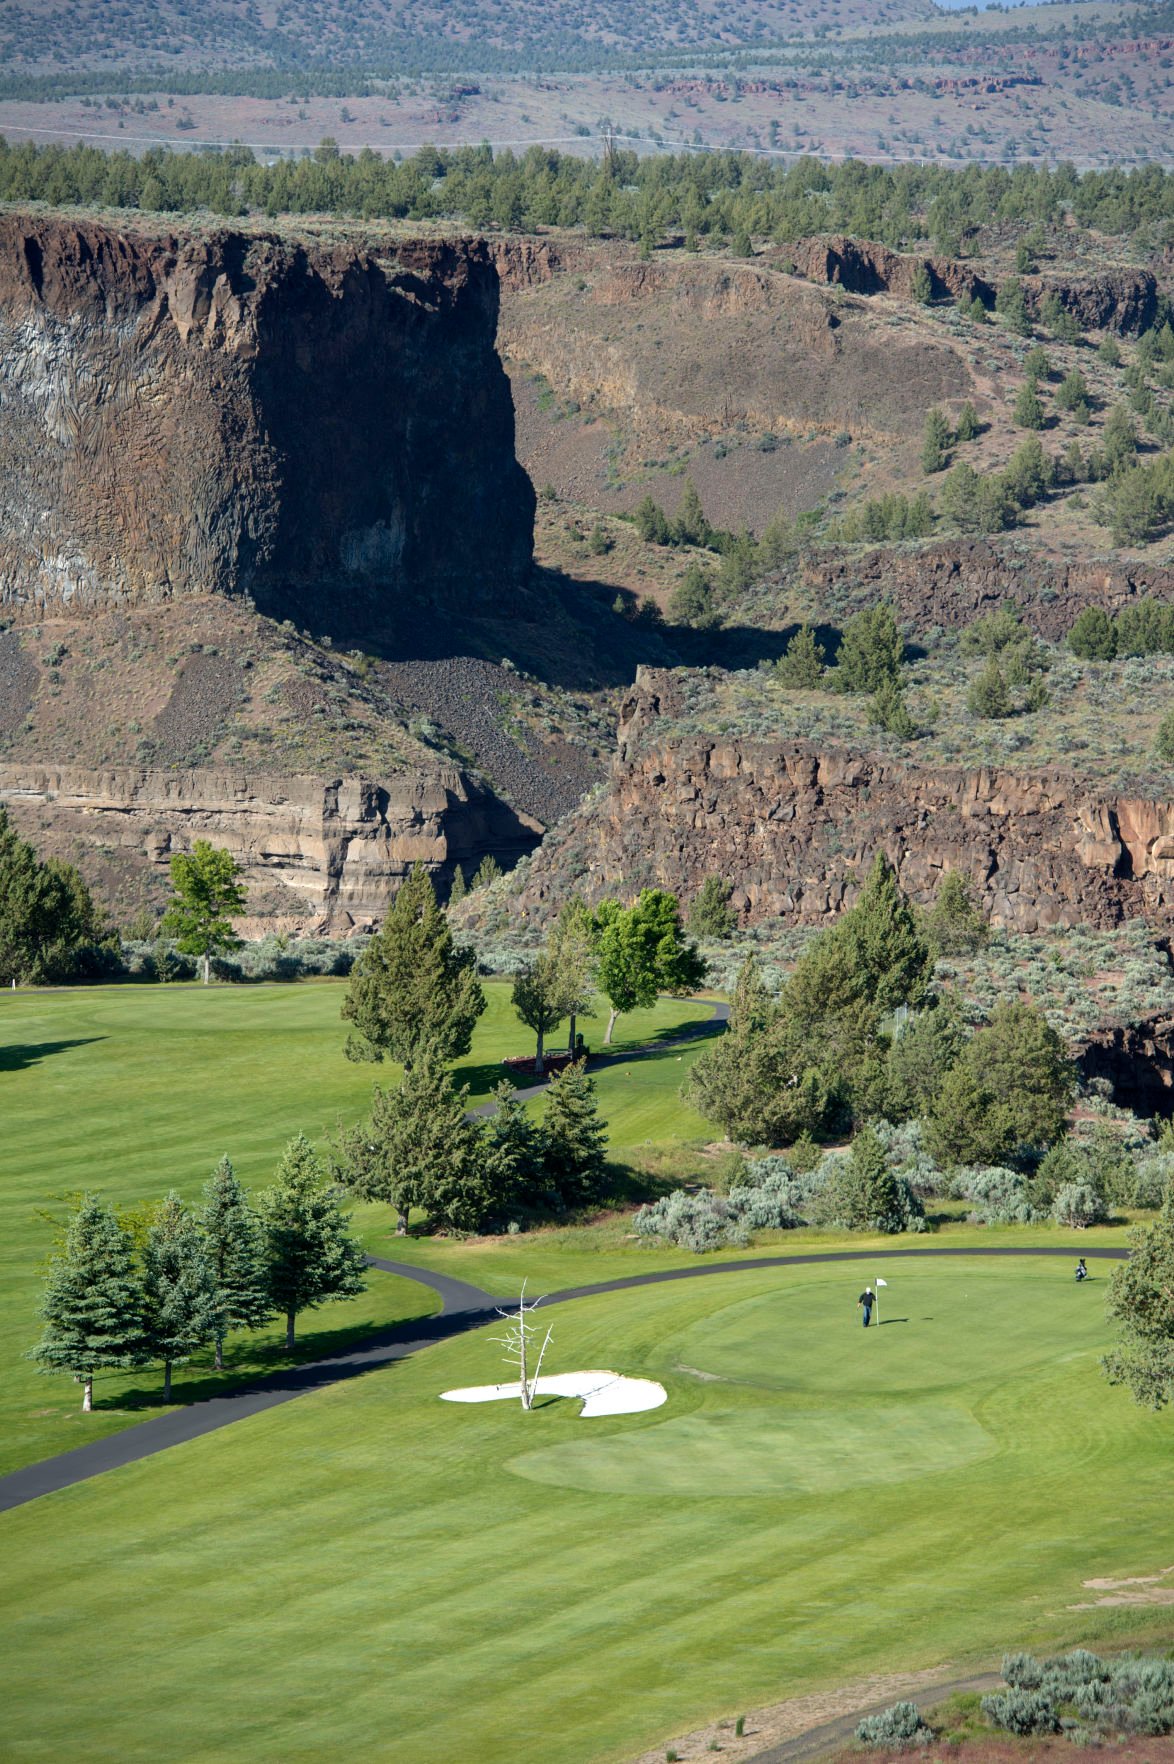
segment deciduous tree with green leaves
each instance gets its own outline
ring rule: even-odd
[[[266,1232],[266,1261],[268,1293],[272,1308],[286,1318],[286,1350],[294,1349],[296,1319],[303,1310],[321,1305],[329,1299],[353,1297],[365,1290],[365,1258],[360,1244],[350,1233],[348,1219],[326,1167],[302,1134],[288,1143],[271,1186],[258,1197],[258,1210]]]
[[[594,979],[599,931],[594,912],[579,895],[572,895],[563,904],[549,937],[549,952],[558,969],[569,1017],[568,1050],[573,1057],[577,1050],[577,1024],[580,1017],[593,1015]]]
[[[446,1060],[468,1053],[475,1023],[486,1008],[485,994],[477,979],[474,952],[456,946],[448,919],[438,904],[430,878],[422,866],[417,864],[390,904],[381,930],[373,937],[353,969],[341,1015],[355,1027],[346,1044],[347,1057],[356,1060],[389,1058],[409,1068],[424,1044],[434,1045]]]
[[[170,874],[174,892],[161,921],[162,932],[173,937],[180,950],[201,960],[204,985],[210,982],[212,957],[239,946],[231,921],[246,905],[246,889],[240,880],[242,871],[228,851],[214,847],[208,841],[196,840],[190,853],[175,853],[170,860]]]
[[[535,1076],[544,1075],[544,1040],[568,1015],[567,992],[557,958],[550,951],[544,951],[521,967],[515,976],[511,996],[513,1008],[521,1020],[536,1035]]]
[[[222,1334],[223,1323],[208,1244],[199,1224],[174,1190],[159,1204],[147,1233],[143,1256],[143,1335],[146,1357],[163,1363],[163,1402],[171,1401],[172,1366],[188,1359],[200,1346]]]
[[[42,1371],[67,1373],[83,1385],[82,1412],[93,1410],[93,1377],[101,1371],[125,1368],[143,1361],[142,1290],[136,1269],[133,1241],[110,1207],[96,1195],[84,1194],[51,1258],[42,1301],[43,1336],[30,1355]]]
[[[661,991],[680,995],[703,981],[707,967],[693,944],[684,939],[677,896],[662,890],[643,890],[635,904],[626,908],[613,899],[601,902],[596,914],[599,929],[597,978],[611,1008],[604,1044],[611,1044],[615,1022],[622,1013],[654,1004]]]

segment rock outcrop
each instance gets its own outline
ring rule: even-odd
[[[266,614],[299,617],[323,633],[395,618],[404,601],[467,608],[528,570],[532,547],[533,491],[514,458],[512,396],[494,347],[500,284],[488,248],[478,242],[415,241],[382,247],[301,242],[225,229],[202,237],[154,236],[56,217],[0,216],[0,611],[10,619],[203,594],[249,595]]]
[[[818,551],[803,559],[803,581],[818,605],[844,609],[882,598],[892,601],[899,619],[921,632],[933,628],[958,629],[1004,604],[1015,604],[1035,633],[1053,642],[1064,639],[1084,606],[1099,605],[1112,613],[1142,596],[1174,602],[1174,571],[1165,566],[1054,558],[981,539],[932,542],[915,550],[890,547],[861,552]]]
[[[945,870],[968,876],[995,924],[1027,932],[1054,925],[1112,926],[1143,914],[1162,925],[1174,925],[1174,803],[1099,796],[1063,773],[927,767],[868,752],[820,751],[801,741],[696,736],[674,724],[674,679],[670,672],[642,670],[622,709],[618,749],[607,794],[563,822],[533,862],[525,905],[540,912],[575,886],[594,899],[611,892],[629,896],[642,886],[665,886],[687,897],[711,874],[733,884],[732,903],[747,922],[778,916],[795,923],[819,924],[849,905],[876,851],[885,850],[910,897],[928,905]]]
[[[867,295],[887,292],[910,300],[918,273],[927,274],[933,298],[952,297],[993,307],[998,292],[994,281],[955,259],[896,252],[873,241],[837,235],[801,240],[787,252],[800,274],[814,281],[842,287],[853,293]],[[1124,266],[1085,276],[1048,272],[1020,277],[1029,310],[1037,317],[1048,295],[1055,295],[1062,309],[1071,315],[1082,329],[1108,330],[1122,336],[1138,336],[1152,324],[1157,313],[1158,285],[1151,271]]]
[[[91,876],[104,869],[108,899],[119,876],[147,870],[164,879],[170,855],[202,838],[231,851],[243,868],[249,888],[249,917],[239,926],[247,936],[277,929],[337,935],[370,929],[382,919],[389,899],[414,864],[422,862],[445,892],[459,862],[468,870],[487,852],[508,866],[536,845],[542,829],[457,770],[410,774],[385,782],[360,778],[320,778],[196,770],[183,772],[0,765],[0,803],[43,854],[65,854]]]

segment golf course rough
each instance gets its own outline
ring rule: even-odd
[[[599,1295],[558,1306],[554,1369],[616,1365],[666,1386],[665,1409],[581,1423],[575,1403],[450,1405],[437,1392],[501,1378],[493,1325],[0,1517],[5,1638],[0,1684],[11,1756],[39,1763],[67,1756],[161,1764],[314,1764],[336,1754],[431,1764],[587,1764],[628,1758],[716,1715],[883,1672],[994,1658],[1005,1648],[1110,1643],[1139,1622],[1128,1609],[1078,1610],[1086,1578],[1152,1571],[1172,1560],[1171,1417],[1143,1411],[1102,1379],[1104,1278],[1078,1289],[1057,1259],[1002,1262],[938,1258],[929,1250],[890,1263],[883,1326],[859,1328],[859,1266],[749,1270]]]

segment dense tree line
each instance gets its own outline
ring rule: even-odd
[[[101,946],[106,934],[102,919],[81,876],[74,867],[54,858],[41,860],[32,846],[18,837],[4,809],[0,808],[0,983],[41,983],[65,980],[96,971],[104,962]]]
[[[83,1385],[83,1410],[91,1409],[93,1380],[98,1372],[156,1363],[163,1365],[163,1401],[170,1401],[172,1369],[206,1345],[214,1345],[216,1367],[222,1367],[224,1338],[233,1329],[258,1327],[275,1314],[285,1318],[287,1350],[293,1350],[297,1315],[330,1299],[354,1296],[363,1291],[365,1261],[324,1163],[301,1135],[290,1142],[269,1188],[250,1199],[225,1157],[203,1190],[202,1206],[192,1211],[175,1192],[144,1212],[122,1217],[97,1195],[84,1194],[65,1228],[50,1262],[41,1309],[45,1331],[30,1355],[45,1372],[66,1372]]]
[[[831,229],[877,240],[897,248],[924,240],[954,250],[968,231],[988,225],[1036,225],[1068,218],[1115,236],[1174,221],[1174,175],[1157,166],[1079,174],[1072,165],[950,168],[932,165],[876,166],[852,159],[830,165],[809,157],[789,165],[736,151],[647,156],[616,150],[595,161],[536,146],[520,156],[483,147],[425,148],[401,162],[367,150],[351,156],[327,140],[306,157],[263,164],[245,147],[187,153],[154,148],[140,157],[88,147],[0,143],[0,200],[92,205],[171,212],[207,209],[223,215],[329,213],[365,219],[451,219],[482,228],[578,227],[597,235],[652,241],[673,230],[690,242],[753,236],[783,243]]]

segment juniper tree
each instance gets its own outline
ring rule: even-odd
[[[587,1203],[599,1194],[603,1181],[607,1140],[606,1128],[599,1119],[594,1086],[582,1062],[574,1062],[551,1080],[543,1125],[545,1171],[564,1204],[572,1207]]]
[[[423,1047],[397,1087],[387,1090],[375,1086],[370,1120],[340,1135],[332,1151],[332,1165],[339,1181],[360,1198],[389,1205],[395,1213],[397,1234],[406,1234],[412,1208],[421,1209],[438,1222],[457,1224],[478,1223],[485,1201],[477,1127],[467,1119],[468,1087],[456,1088],[442,1052],[431,1043]]]
[[[67,977],[75,970],[79,950],[103,936],[99,914],[78,871],[55,859],[41,861],[33,847],[17,835],[4,809],[0,807],[0,981],[38,982]]]
[[[898,630],[892,606],[882,601],[855,614],[845,625],[834,675],[834,684],[838,690],[854,693],[875,693],[884,680],[899,680],[905,645]]]
[[[289,1143],[279,1165],[272,1185],[259,1196],[258,1209],[265,1229],[267,1285],[271,1307],[286,1318],[286,1351],[294,1349],[296,1317],[305,1309],[315,1307],[330,1299],[356,1296],[365,1289],[363,1250],[348,1230],[348,1220],[325,1167],[304,1136],[298,1135]]]
[[[783,655],[775,664],[775,672],[780,684],[790,689],[813,689],[820,686],[825,672],[826,656],[824,649],[818,643],[811,625],[803,624],[790,640]]]
[[[925,935],[936,958],[972,954],[988,942],[990,935],[989,923],[975,903],[971,886],[968,880],[956,871],[945,871],[937,889],[933,906],[924,919]]]
[[[544,1170],[542,1132],[508,1083],[504,1081],[494,1091],[495,1110],[481,1129],[479,1150],[483,1165],[485,1190],[492,1198],[494,1214],[502,1214],[516,1203],[533,1204],[539,1201],[549,1187]]]
[[[273,1312],[267,1290],[264,1229],[227,1156],[221,1159],[203,1190],[203,1205],[198,1217],[216,1284],[218,1316],[215,1338],[215,1366],[222,1370],[225,1334],[232,1328],[258,1328]]]
[[[947,464],[952,437],[949,423],[941,409],[935,406],[928,411],[924,422],[921,455],[921,469],[929,475],[942,471]]]
[[[955,437],[958,442],[965,443],[977,438],[980,432],[980,423],[973,403],[968,400],[963,405],[959,413],[955,429]]]
[[[737,914],[729,905],[731,886],[719,876],[706,876],[691,904],[688,915],[688,928],[695,936],[721,940],[727,938],[737,926]]]
[[[906,1220],[900,1189],[877,1134],[866,1125],[854,1138],[847,1163],[837,1178],[835,1188],[835,1206],[838,1219],[850,1229],[891,1233],[903,1230]]]
[[[136,1270],[132,1237],[101,1198],[87,1193],[82,1198],[50,1262],[40,1312],[45,1327],[42,1338],[29,1354],[43,1372],[66,1372],[83,1385],[82,1412],[90,1412],[93,1405],[93,1379],[97,1372],[140,1364],[144,1354],[142,1323],[142,1291]]]
[[[1043,406],[1039,398],[1034,381],[1027,380],[1017,394],[1013,410],[1013,421],[1019,427],[1038,431],[1044,427],[1045,417]]]
[[[1118,1326],[1117,1345],[1102,1363],[1110,1382],[1127,1384],[1137,1404],[1157,1409],[1174,1400],[1174,1189],[1170,1189],[1159,1217],[1151,1224],[1132,1233],[1130,1258],[1112,1271],[1107,1306],[1109,1316]]]
[[[176,1192],[172,1190],[158,1208],[146,1237],[143,1258],[143,1332],[146,1357],[164,1363],[163,1402],[171,1401],[172,1365],[187,1360],[196,1349],[222,1332],[223,1324],[208,1244],[201,1229]]]
[[[355,1027],[346,1044],[347,1058],[381,1060],[388,1057],[409,1068],[424,1043],[434,1044],[447,1059],[469,1052],[474,1025],[486,1007],[485,995],[476,977],[474,952],[456,946],[446,915],[439,906],[428,873],[417,864],[390,904],[381,930],[370,942],[353,969],[341,1015]]]

